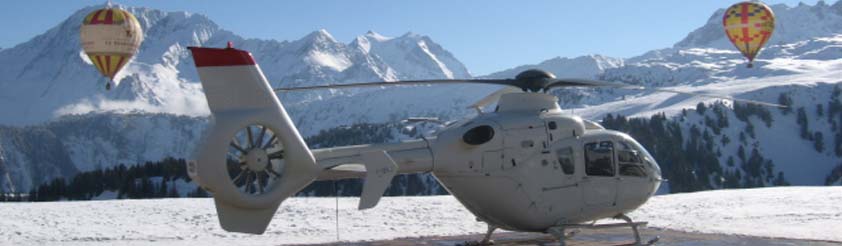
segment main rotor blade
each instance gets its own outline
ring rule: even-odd
[[[545,92],[554,88],[567,87],[600,87],[619,88],[637,90],[646,90],[671,93],[688,95],[700,97],[714,98],[759,105],[782,108],[787,108],[787,106],[783,105],[747,99],[741,99],[726,95],[722,95],[702,93],[687,92],[669,89],[655,88],[641,86],[622,83],[604,81],[581,79],[557,79],[544,87]]]
[[[386,86],[395,86],[418,85],[447,84],[475,83],[484,84],[493,84],[519,87],[515,80],[511,79],[469,79],[465,80],[417,80],[393,82],[368,82],[362,83],[340,84],[334,84],[300,87],[280,88],[276,88],[273,90],[282,92],[287,91],[296,91],[305,90],[322,89],[345,88],[367,87]]]

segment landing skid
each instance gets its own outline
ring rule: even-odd
[[[493,245],[495,244],[494,240],[490,240],[493,233],[497,228],[497,227],[487,223],[488,227],[488,228],[486,233],[482,241],[469,241],[464,243],[463,245],[466,246],[482,246]]]
[[[621,244],[621,246],[636,246],[653,245],[661,238],[656,237],[644,243],[642,243],[638,229],[641,226],[645,227],[648,222],[634,222],[627,216],[623,214],[619,214],[613,218],[617,219],[621,219],[625,221],[624,223],[600,224],[564,224],[552,227],[547,230],[548,233],[554,236],[558,239],[561,246],[565,246],[565,239],[568,239],[575,235],[577,231],[573,231],[567,234],[566,230],[571,229],[589,229],[593,230],[610,228],[625,227],[630,227],[633,231],[635,242],[630,244]]]

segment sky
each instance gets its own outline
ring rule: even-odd
[[[602,0],[534,0],[522,1],[500,0],[367,0],[363,1],[333,0],[282,1],[268,0],[235,1],[227,0],[183,0],[175,1],[153,0],[124,0],[114,2],[122,5],[153,8],[169,11],[183,11],[205,15],[222,27],[247,38],[296,40],[317,29],[325,29],[341,42],[348,42],[370,30],[386,36],[400,36],[409,31],[428,36],[455,55],[475,75],[483,75],[525,64],[534,64],[555,57],[573,57],[590,54],[598,54],[623,58],[632,57],[654,49],[670,47],[695,29],[705,24],[714,12],[737,2],[733,0],[697,0],[687,1],[665,0],[610,1]],[[104,4],[103,0],[92,1],[88,0],[33,0],[29,1],[6,1],[0,12],[0,48],[8,48],[26,41],[54,26],[85,6]],[[767,4],[784,3],[794,7],[798,0],[767,0]],[[805,0],[806,4],[814,4],[819,0]]]

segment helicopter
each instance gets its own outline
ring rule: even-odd
[[[361,210],[375,207],[396,174],[430,173],[469,211],[488,226],[487,234],[476,244],[490,244],[493,232],[498,228],[513,231],[548,233],[557,238],[561,245],[579,229],[597,229],[611,227],[631,227],[635,241],[632,245],[652,245],[658,237],[643,243],[637,230],[647,222],[636,222],[625,215],[642,205],[656,193],[663,179],[659,165],[641,144],[625,133],[606,129],[596,122],[562,113],[557,97],[546,92],[556,89],[576,87],[641,89],[709,97],[773,106],[781,105],[717,95],[685,92],[588,79],[558,79],[551,73],[540,70],[527,70],[510,79],[426,80],[326,85],[273,89],[250,52],[234,48],[229,43],[227,48],[190,47],[212,116],[194,159],[187,162],[188,175],[202,188],[212,193],[221,227],[226,231],[256,234],[263,234],[283,201],[317,180],[364,179],[358,206]],[[465,83],[501,85],[505,87],[472,105],[479,112],[475,117],[449,124],[431,136],[397,143],[359,145],[317,149],[309,149],[275,92],[304,90]],[[622,219],[622,223],[604,224],[586,223],[606,218]],[[497,100],[497,108],[492,112],[483,112],[481,107]]]

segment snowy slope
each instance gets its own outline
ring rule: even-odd
[[[105,168],[121,164],[132,165],[149,161],[160,161],[163,157],[186,158],[191,156],[207,124],[207,119],[200,117],[175,116],[163,114],[90,114],[78,116],[69,116],[44,124],[20,128],[10,127],[0,127],[0,184],[12,184],[0,186],[1,192],[27,192],[43,182],[59,177],[70,177],[79,172]]]
[[[356,123],[395,122],[411,117],[438,117],[445,121],[463,119],[475,115],[476,111],[467,107],[501,87],[491,86],[465,84],[467,85],[422,86],[387,87],[378,89],[365,89],[350,97],[337,97],[303,103],[290,103],[286,93],[279,93],[279,97],[287,108],[297,127],[303,135],[312,135],[323,129],[327,129],[343,125],[350,125]]]
[[[615,58],[599,55],[588,55],[574,58],[556,57],[537,64],[524,65],[483,76],[491,78],[512,78],[521,72],[530,69],[540,69],[548,71],[554,74],[559,78],[585,78],[592,79],[601,74],[608,69],[622,67],[624,64],[624,60],[619,58]]]
[[[250,235],[225,232],[219,227],[212,199],[119,200],[115,201],[20,203],[0,203],[0,213],[5,216],[0,222],[0,244],[29,245],[77,244],[94,245],[109,245],[116,244],[139,245],[159,244],[174,245],[252,245],[336,242],[334,198],[293,198],[284,202],[264,235]],[[820,240],[842,241],[842,235],[837,233],[842,227],[838,222],[842,212],[842,189],[835,187],[789,187],[757,189],[717,191],[656,196],[630,216],[637,220],[649,221],[651,226],[685,231]],[[374,240],[431,235],[455,235],[484,233],[485,225],[479,222],[451,196],[428,197],[384,197],[376,208],[363,211],[356,210],[358,198],[339,198],[340,241]]]

